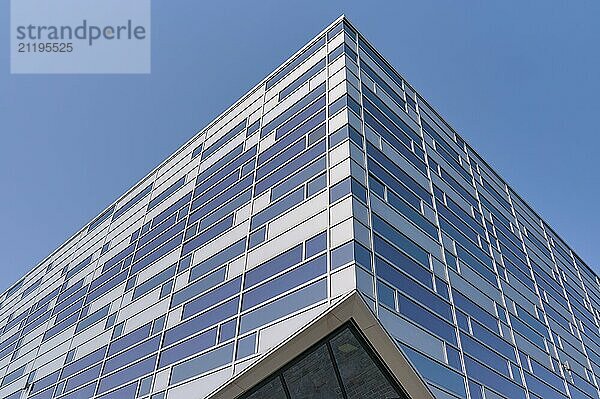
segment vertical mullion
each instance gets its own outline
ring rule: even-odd
[[[331,358],[332,364],[335,372],[336,378],[340,387],[342,395],[344,399],[348,399],[348,398],[341,376],[334,355],[331,345],[329,341],[327,341],[326,344],[330,358]]]
[[[280,371],[279,376],[279,378],[283,388],[285,394],[287,399],[292,399],[288,388],[282,373]]]

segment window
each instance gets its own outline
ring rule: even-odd
[[[239,399],[296,399],[312,397],[338,399],[357,399],[373,397],[373,391],[377,392],[377,398],[386,399],[408,399],[393,379],[386,368],[380,363],[379,359],[352,324],[348,323],[294,359],[268,379],[243,394]]]

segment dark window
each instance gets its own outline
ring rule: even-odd
[[[291,361],[264,381],[240,396],[238,399],[294,399],[305,398],[358,399],[362,398],[401,399],[408,399],[407,395],[401,390],[377,356],[358,332],[352,323],[348,323],[326,338]]]

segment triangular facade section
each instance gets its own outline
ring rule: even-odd
[[[354,291],[340,298],[338,302],[289,338],[258,359],[244,371],[207,397],[211,399],[229,398],[242,399],[298,399],[303,398],[326,399],[433,399],[432,395],[421,378],[375,317],[358,292]]]

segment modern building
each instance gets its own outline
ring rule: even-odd
[[[341,398],[599,399],[600,357],[600,279],[342,16],[0,296],[0,398],[20,399],[237,398]]]

